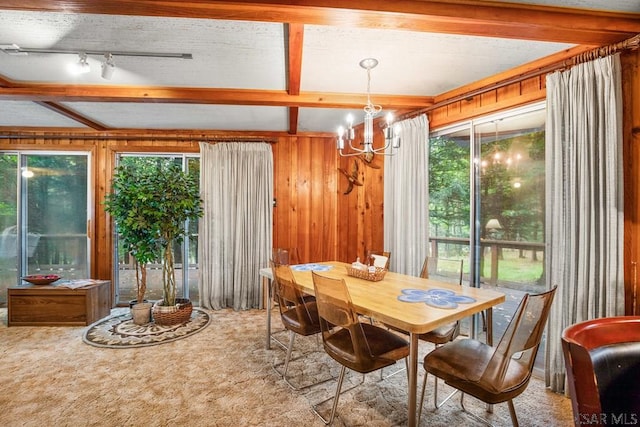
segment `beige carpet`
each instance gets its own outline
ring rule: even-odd
[[[322,426],[321,421],[310,411],[310,402],[316,402],[333,393],[336,383],[332,381],[303,392],[293,392],[271,368],[272,361],[283,359],[284,352],[275,346],[270,350],[264,349],[265,313],[260,310],[237,312],[226,310],[209,312],[213,321],[205,330],[185,339],[158,346],[129,349],[113,349],[97,348],[83,343],[82,336],[87,327],[6,327],[6,309],[0,309],[0,426],[34,426]],[[335,426],[385,426],[406,424],[406,375],[402,373],[380,382],[378,373],[368,374],[365,384],[341,396]],[[545,390],[542,380],[533,380],[525,393],[514,401],[521,426],[569,426],[573,424],[569,399]],[[421,421],[421,426],[469,426],[482,425],[462,412],[457,399],[436,411],[425,405]],[[294,381],[307,381],[330,371],[336,375],[339,367],[320,350],[310,356],[293,362],[290,368]],[[510,422],[506,404],[496,405],[493,414],[485,414],[484,405],[466,397],[467,408],[478,414],[487,415],[496,426],[508,426]],[[307,351],[317,349],[314,337],[297,340],[297,348]],[[280,325],[278,315],[273,311],[274,326]],[[358,381],[361,377],[350,374],[349,381]],[[431,398],[432,384],[430,380],[427,398]],[[422,354],[431,349],[425,343]]]

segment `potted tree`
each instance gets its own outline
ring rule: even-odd
[[[156,220],[157,240],[162,258],[163,299],[154,305],[152,311],[156,324],[172,324],[184,322],[189,319],[192,306],[190,301],[176,298],[176,286],[174,264],[173,244],[181,244],[188,230],[183,226],[187,220],[196,220],[203,215],[202,202],[199,193],[198,178],[183,172],[179,165],[171,164],[164,164],[156,170],[153,179],[158,189],[152,202]]]
[[[158,258],[159,253],[155,229],[153,223],[154,219],[149,215],[148,206],[145,201],[155,190],[147,176],[149,172],[131,165],[125,165],[117,167],[112,182],[112,192],[105,197],[105,210],[113,217],[122,247],[132,256],[135,267],[136,285],[136,300],[130,303],[135,323],[146,323],[150,321],[151,305],[144,299],[146,291],[147,275],[147,264]]]
[[[155,259],[162,259],[163,299],[152,306],[154,321],[159,324],[179,323],[189,319],[192,307],[190,301],[176,298],[176,286],[174,266],[173,246],[182,242],[187,231],[184,225],[187,220],[197,220],[202,214],[202,202],[199,195],[197,177],[184,173],[180,165],[171,162],[161,162],[151,167],[145,167],[124,165],[117,168],[113,181],[113,192],[106,197],[106,210],[114,215],[119,233],[127,236],[127,248],[137,260],[141,270],[141,278],[139,291],[146,288],[146,264]]]

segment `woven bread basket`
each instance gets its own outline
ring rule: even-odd
[[[387,270],[381,267],[375,267],[375,272],[369,272],[369,269],[365,270],[354,268],[348,265],[346,268],[349,276],[351,276],[370,281],[379,281],[383,279],[387,271]]]

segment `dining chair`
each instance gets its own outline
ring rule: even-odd
[[[427,256],[424,261],[421,271],[420,277],[425,278],[431,278],[439,280],[452,281],[462,287],[463,271],[463,260],[440,258]],[[434,344],[436,348],[457,338],[460,334],[460,321],[456,321],[439,327],[432,331],[418,335],[418,339]],[[440,407],[455,395],[456,391],[452,392],[444,399],[438,403],[438,378],[435,376],[434,385],[434,405],[436,409]]]
[[[367,250],[366,252],[365,263],[369,264],[369,260],[372,256],[374,259],[374,264],[376,267],[380,267],[388,270],[390,264],[391,252],[387,251]]]
[[[538,294],[525,294],[497,347],[493,347],[477,340],[469,338],[452,341],[437,348],[426,355],[424,359],[425,374],[421,396],[418,419],[421,413],[428,374],[441,378],[449,385],[461,391],[461,407],[466,411],[463,400],[465,392],[488,404],[508,402],[510,416],[514,427],[519,425],[512,400],[525,390],[529,382],[556,288],[548,291]]]
[[[421,270],[420,277],[425,278],[431,278],[445,282],[456,283],[462,286],[463,280],[463,268],[464,264],[463,260],[446,258],[434,257],[427,256],[424,262]],[[481,314],[483,325],[483,331],[487,330],[485,310]]]
[[[331,278],[312,272],[314,286],[320,323],[323,346],[328,355],[341,365],[335,396],[312,406],[314,412],[328,425],[332,423],[335,417],[345,374],[347,368],[363,374],[372,372],[394,364],[398,360],[407,358],[409,354],[409,343],[400,336],[386,329],[364,322],[360,322],[358,314],[355,310],[347,287],[344,280]],[[322,416],[318,409],[319,405],[333,399],[333,405],[328,419]]]
[[[318,382],[306,385],[294,385],[287,377],[288,368],[290,363],[295,339],[296,335],[307,336],[315,335],[321,332],[317,306],[315,301],[305,301],[303,295],[295,281],[292,271],[288,265],[279,265],[274,262],[271,262],[277,289],[276,293],[281,319],[285,329],[289,331],[289,341],[284,362],[273,365],[274,370],[279,374],[292,389],[297,390],[304,389],[327,381],[333,378],[328,378]],[[278,366],[285,365],[282,371],[278,370]]]
[[[463,260],[447,259],[427,256],[424,261],[421,270],[420,277],[439,279],[444,278],[446,282],[454,279],[458,285],[462,286],[463,268]],[[439,327],[432,331],[418,335],[418,339],[434,344],[436,347],[453,340],[459,336],[460,332],[460,322],[456,321]],[[438,403],[437,399],[438,395],[438,382],[436,377],[434,392],[434,404],[437,409],[455,394],[454,392],[447,396],[442,402]],[[405,370],[401,368],[387,375],[386,377],[381,375],[381,379],[385,379]],[[406,332],[396,328],[388,326],[389,329],[406,334]]]
[[[274,247],[272,250],[272,256],[271,261],[277,265],[293,265],[300,264],[301,262],[298,249],[295,247]],[[286,350],[288,346],[279,339],[278,336],[284,330],[280,329],[271,331],[271,339],[280,347]],[[274,274],[270,284],[270,293],[272,300],[277,306],[278,302],[276,279]],[[303,295],[304,301],[313,301],[314,297],[310,295]]]
[[[293,265],[301,263],[299,254],[298,249],[294,247],[274,247],[272,250],[272,259],[276,264],[285,265]]]
[[[421,270],[420,277],[425,278],[431,278],[460,285],[462,285],[463,277],[463,260],[459,259],[440,258],[440,257],[427,256],[424,261]]]
[[[618,316],[593,319],[574,324],[564,329],[561,339],[566,368],[568,389],[571,400],[575,426],[589,424],[598,426],[615,424],[617,419],[619,424],[630,422],[632,416],[640,414],[640,316]]]

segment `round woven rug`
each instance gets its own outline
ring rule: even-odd
[[[168,326],[158,325],[152,322],[145,325],[138,325],[134,324],[128,311],[107,318],[90,325],[83,335],[83,341],[89,345],[106,348],[130,348],[150,346],[171,342],[190,336],[204,329],[211,321],[210,316],[200,309],[194,308],[189,321],[182,324]]]

